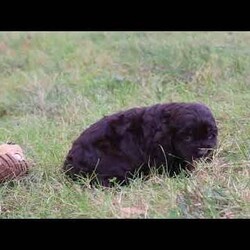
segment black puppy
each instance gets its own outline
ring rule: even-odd
[[[168,103],[166,104],[158,104],[150,107],[134,108],[107,116],[98,121],[85,130],[74,142],[66,158],[63,168],[69,176],[73,178],[77,176],[87,176],[95,173],[97,178],[102,185],[109,186],[110,184],[109,180],[115,177],[120,182],[127,183],[129,177],[136,173],[142,173],[146,176],[150,171],[151,166],[159,169],[163,166],[170,176],[177,174],[183,169],[193,170],[192,161],[202,157],[208,157],[217,143],[217,128],[215,120],[209,108],[203,104],[197,103]]]

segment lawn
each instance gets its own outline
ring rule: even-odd
[[[11,141],[21,145],[27,157],[33,164],[29,174],[22,179],[4,183],[0,187],[0,218],[250,218],[250,44],[250,32],[244,32],[28,32],[1,32],[0,40],[0,143]],[[212,163],[199,162],[196,170],[190,178],[185,177],[169,178],[164,175],[153,174],[149,180],[143,182],[139,177],[128,186],[108,189],[94,188],[67,180],[61,170],[63,161],[73,142],[85,128],[105,115],[136,106],[144,106],[172,101],[202,102],[208,105],[213,112],[219,127],[219,144]]]

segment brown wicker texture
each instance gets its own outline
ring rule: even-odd
[[[1,154],[0,157],[0,182],[2,182],[10,180],[15,179],[24,175],[27,173],[29,166],[26,160],[24,159],[19,160],[13,155],[7,153],[5,154]]]

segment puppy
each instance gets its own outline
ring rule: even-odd
[[[158,104],[148,107],[134,108],[107,116],[98,121],[85,130],[73,143],[64,163],[63,169],[67,174],[73,178],[80,176],[87,176],[95,174],[100,184],[104,186],[110,186],[110,179],[114,178],[121,183],[128,183],[128,179],[132,177],[135,173],[141,173],[147,176],[150,172],[150,168],[165,169],[169,176],[173,176],[178,174],[183,170],[193,171],[194,167],[191,162],[200,158],[209,158],[217,143],[217,126],[214,118],[209,108],[203,104],[197,103],[167,103],[165,104]]]

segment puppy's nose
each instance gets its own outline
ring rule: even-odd
[[[209,149],[207,148],[199,148],[198,151],[197,155],[198,153],[198,157],[202,157],[206,155],[208,153]]]

